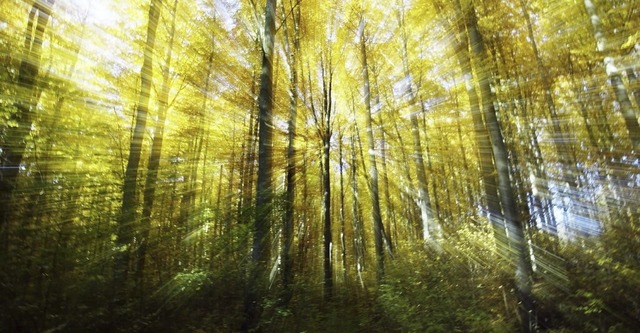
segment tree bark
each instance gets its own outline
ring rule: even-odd
[[[498,188],[502,210],[502,217],[508,231],[508,238],[511,254],[511,261],[515,268],[515,280],[517,297],[520,303],[519,310],[522,321],[522,328],[524,332],[533,332],[536,326],[533,300],[531,293],[531,268],[527,256],[522,221],[515,202],[516,192],[513,188],[509,175],[510,163],[501,128],[497,118],[494,104],[495,98],[491,91],[489,75],[490,71],[485,64],[486,53],[482,36],[478,30],[477,18],[473,4],[468,4],[463,10],[470,45],[473,53],[476,58],[475,67],[476,80],[479,87],[482,100],[482,112],[485,119],[486,130],[491,138],[491,143],[498,183]]]
[[[419,128],[418,112],[422,110],[422,107],[416,104],[422,102],[418,100],[413,87],[413,82],[409,81],[408,91],[410,100],[409,101],[411,130],[413,142],[413,154],[418,184],[417,188],[418,196],[418,204],[421,213],[422,231],[422,239],[426,241],[432,239],[432,230],[438,229],[436,226],[437,222],[434,218],[428,191],[427,178],[424,163],[423,152]],[[402,54],[403,67],[405,79],[412,78],[409,66],[409,62],[407,45],[408,41],[404,19],[404,9],[400,8],[397,13],[399,24],[401,30]]]
[[[323,195],[323,266],[324,278],[324,294],[325,300],[331,300],[333,293],[333,280],[332,257],[332,237],[331,214],[331,189],[330,166],[330,134],[326,133],[324,134],[329,136],[323,139],[323,152],[322,173]]]
[[[366,111],[366,122],[369,151],[370,171],[369,169],[370,178],[369,178],[371,193],[373,224],[376,258],[376,275],[378,284],[380,284],[384,276],[384,267],[383,230],[383,225],[381,217],[380,203],[378,185],[378,171],[376,163],[375,150],[375,145],[372,122],[372,116],[371,95],[368,64],[367,59],[366,41],[365,34],[365,19],[361,18],[360,44],[361,58],[363,69],[363,74],[364,96]]]
[[[344,181],[344,167],[345,167],[343,159],[344,158],[343,151],[343,137],[341,132],[338,138],[339,169],[340,175],[339,173],[340,203],[340,208],[339,212],[340,218],[340,234],[341,256],[343,279],[343,283],[347,284],[348,270],[346,250],[346,241],[345,214],[345,204]]]
[[[156,35],[156,31],[162,5],[160,0],[151,0],[148,15],[148,21],[146,42],[144,46],[144,59],[140,74],[141,81],[136,112],[135,123],[129,149],[129,155],[124,179],[121,211],[118,223],[116,243],[117,247],[114,257],[114,288],[119,291],[114,299],[115,305],[125,303],[129,270],[130,255],[133,238],[138,187],[137,178],[142,150],[143,140],[146,129],[148,107],[153,76],[153,63]]]
[[[241,194],[237,209],[237,213],[239,221],[246,222],[246,214],[252,203],[252,193],[254,178],[254,169],[256,154],[256,150],[258,127],[258,109],[256,104],[252,103],[251,105],[248,119],[249,125],[247,136],[242,145],[241,170],[240,180],[241,184]],[[253,71],[252,80],[251,95],[253,101],[256,95],[256,75]]]
[[[265,7],[265,17],[264,34],[262,38],[262,72],[260,78],[260,90],[258,100],[259,116],[258,151],[258,172],[256,192],[256,210],[253,231],[252,259],[254,267],[252,267],[249,281],[248,292],[245,299],[245,319],[240,330],[245,331],[254,330],[258,326],[261,313],[259,291],[265,275],[270,257],[270,224],[273,196],[272,182],[273,164],[273,82],[273,61],[275,33],[276,0],[267,0]]]
[[[628,93],[622,79],[621,70],[617,68],[612,57],[606,54],[607,41],[597,9],[591,0],[584,0],[584,5],[590,18],[597,46],[597,51],[604,56],[604,66],[611,85],[614,91],[616,101],[618,102],[631,142],[632,146],[636,153],[640,152],[640,126],[635,112],[633,109]]]
[[[360,203],[360,199],[357,178],[357,168],[355,140],[355,131],[357,131],[354,125],[354,134],[350,137],[351,151],[351,164],[350,181],[352,193],[352,210],[353,228],[354,258],[355,266],[358,278],[362,287],[364,287],[364,284],[362,276],[362,272],[365,266],[365,242]]]
[[[455,22],[456,36],[454,51],[461,69],[469,101],[471,114],[473,121],[475,138],[476,142],[482,182],[486,199],[486,210],[485,215],[488,215],[492,228],[500,256],[508,257],[507,240],[504,223],[496,217],[501,215],[501,209],[498,192],[498,181],[494,166],[494,156],[489,135],[486,130],[475,83],[473,81],[473,71],[469,49],[469,42],[466,32],[467,28],[462,7],[458,0],[456,4],[458,12],[464,16]]]
[[[405,163],[401,163],[403,167],[403,171],[406,178],[406,183],[403,185],[400,193],[400,197],[402,202],[408,203],[404,210],[404,215],[406,222],[406,230],[411,240],[415,239],[417,237],[422,238],[422,224],[413,222],[420,219],[415,217],[418,216],[419,206],[412,204],[414,203],[413,196],[409,191],[411,188],[413,183],[412,174],[409,167],[409,164]],[[402,138],[396,118],[399,118],[399,115],[392,118],[395,134],[400,146],[400,150],[403,162],[409,160],[405,148],[404,140]]]
[[[384,241],[387,247],[388,252],[392,255],[394,251],[394,247],[392,233],[392,229],[395,229],[395,212],[391,198],[389,186],[389,182],[387,164],[387,157],[386,152],[388,143],[385,138],[385,134],[384,130],[381,130],[381,139],[383,143],[384,147],[382,147],[381,157],[382,169],[382,180],[384,188],[384,192],[386,207],[386,215],[387,223],[383,231]],[[380,123],[382,124],[382,115],[379,118]]]
[[[556,150],[558,162],[563,166],[559,171],[561,176],[561,181],[566,182],[569,186],[569,194],[563,192],[562,196],[566,197],[575,191],[577,186],[576,179],[579,175],[577,168],[576,158],[572,158],[573,149],[569,139],[566,136],[562,129],[561,122],[558,115],[553,94],[553,88],[549,79],[549,75],[546,69],[539,51],[535,37],[528,8],[524,0],[519,0],[527,26],[529,41],[536,60],[537,69],[540,74],[545,101],[551,118],[554,148]],[[548,189],[551,187],[546,184],[550,182],[544,177],[537,177],[537,180],[545,183],[544,187]],[[563,191],[564,186],[561,185],[556,187]],[[563,209],[567,209],[566,205],[562,203]],[[557,228],[554,224],[552,230]]]
[[[539,51],[535,37],[528,8],[524,0],[519,0],[527,26],[528,37],[536,62],[537,69],[540,74],[543,88],[545,101],[550,114],[554,137],[553,141],[559,160],[569,172],[574,174],[565,175],[565,179],[575,187],[575,181],[571,178],[576,177],[577,173],[575,169],[575,161],[571,159],[571,149],[569,141],[562,130],[560,120],[558,116],[554,98],[552,91],[553,87],[549,79],[549,75],[546,69]]]
[[[169,40],[165,57],[165,67],[162,74],[162,83],[160,93],[158,97],[159,107],[154,134],[152,142],[151,151],[148,162],[143,198],[143,207],[141,221],[140,240],[140,244],[137,249],[136,260],[136,287],[140,296],[144,298],[144,285],[143,276],[145,267],[149,233],[151,226],[151,218],[157,184],[158,174],[162,152],[166,114],[169,107],[168,97],[170,86],[170,76],[175,28],[176,8],[177,10],[178,0],[174,0],[169,36]]]
[[[282,255],[283,267],[283,303],[288,303],[292,296],[292,286],[294,277],[292,249],[294,221],[294,215],[296,184],[296,146],[295,148],[298,93],[297,55],[300,49],[299,26],[300,14],[300,5],[296,4],[296,9],[292,8],[293,22],[293,45],[291,45],[289,38],[289,28],[286,21],[283,23],[288,64],[290,69],[289,102],[288,139],[287,158],[286,189],[285,212],[282,237],[283,241]],[[284,1],[282,5],[284,13]]]

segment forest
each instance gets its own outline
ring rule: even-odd
[[[590,332],[637,332],[640,324],[640,0],[0,0],[0,332]]]

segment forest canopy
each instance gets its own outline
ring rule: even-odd
[[[636,0],[139,0],[0,0],[0,331],[13,332],[634,332],[640,324],[640,1]]]

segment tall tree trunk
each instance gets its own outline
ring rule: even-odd
[[[236,191],[234,186],[236,182],[235,180],[236,166],[236,127],[234,123],[233,129],[232,140],[233,142],[231,155],[229,160],[230,168],[229,173],[229,177],[227,189],[227,202],[224,207],[224,214],[222,215],[225,221],[223,233],[229,232],[231,226],[233,205],[232,204],[235,199],[235,195],[234,194]],[[204,181],[205,173],[207,170],[203,167],[203,183]],[[220,182],[218,186],[222,187],[222,182]],[[206,160],[206,154],[205,157]]]
[[[321,58],[321,68],[322,90],[323,94],[322,99],[322,110],[320,116],[320,131],[323,145],[322,164],[323,204],[323,260],[324,282],[324,295],[326,300],[331,300],[333,293],[333,273],[332,250],[333,245],[332,241],[331,208],[331,181],[330,152],[332,132],[331,126],[332,118],[332,109],[333,105],[332,98],[333,72],[331,54],[330,49],[326,60],[324,54]]]
[[[309,234],[308,229],[309,212],[308,208],[309,204],[309,187],[307,171],[308,161],[308,141],[306,141],[304,150],[303,151],[301,172],[302,192],[302,196],[301,200],[302,206],[301,219],[297,229],[298,246],[297,257],[298,259],[297,270],[301,275],[305,267],[304,262],[309,248],[307,239]]]
[[[378,171],[376,163],[375,150],[375,145],[372,122],[372,116],[371,95],[368,64],[367,59],[366,41],[365,34],[365,19],[361,17],[360,30],[360,50],[361,52],[363,71],[364,97],[366,110],[366,119],[367,135],[369,143],[370,177],[369,179],[370,183],[372,207],[373,225],[377,266],[376,275],[378,284],[380,284],[384,276],[384,254],[382,233],[383,231],[383,225],[381,217],[380,203],[378,185]]]
[[[381,129],[381,139],[383,143],[381,158],[383,178],[382,180],[384,188],[384,193],[386,205],[386,215],[387,223],[384,230],[384,240],[387,246],[387,249],[390,254],[393,254],[394,250],[393,240],[392,233],[392,229],[395,229],[395,213],[391,197],[389,186],[389,182],[387,164],[387,157],[386,153],[387,149],[387,142],[385,138],[385,131]],[[382,115],[379,118],[380,123],[382,124]]]
[[[559,171],[561,174],[561,181],[566,182],[569,186],[569,193],[575,192],[577,186],[576,179],[579,175],[576,165],[576,159],[572,157],[573,148],[572,148],[569,140],[562,130],[561,121],[558,116],[553,95],[553,88],[549,79],[549,75],[546,69],[539,51],[533,30],[529,11],[524,0],[519,0],[527,26],[529,41],[536,60],[537,69],[540,74],[544,96],[551,119],[553,135],[553,143],[558,157],[558,161],[562,167]],[[549,181],[543,177],[539,177],[537,181],[544,182],[546,190],[550,188],[547,184]],[[555,188],[563,189],[566,187],[561,184]],[[562,205],[565,210],[568,208],[564,203]],[[561,196],[566,197],[567,193]]]
[[[354,256],[355,266],[358,278],[362,287],[364,286],[362,275],[365,265],[365,243],[361,209],[359,191],[357,179],[357,167],[358,165],[356,160],[355,131],[358,131],[354,125],[354,134],[350,137],[351,149],[351,166],[350,181],[352,192],[352,208],[353,230]]]
[[[458,104],[459,97],[456,92],[456,108],[460,111],[458,111],[456,116],[457,120],[457,128],[458,140],[460,143],[460,148],[462,159],[463,165],[463,169],[467,174],[460,180],[463,182],[470,183],[473,176],[473,172],[469,166],[469,163],[467,159],[466,151],[464,142],[465,142],[464,138],[462,134],[462,127],[464,120],[462,114],[461,109]],[[466,207],[470,207],[474,205],[474,197],[475,187],[469,187],[468,185],[463,189],[463,193],[466,189],[467,193],[467,198]]]
[[[614,91],[616,100],[619,104],[631,142],[632,146],[636,153],[640,152],[640,126],[635,112],[632,107],[632,105],[622,79],[621,70],[616,67],[613,57],[607,55],[606,49],[607,45],[607,41],[597,9],[591,0],[584,0],[584,5],[590,18],[597,46],[597,51],[604,56],[604,66],[611,85]]]
[[[529,142],[525,160],[530,164],[529,168],[536,180],[530,184],[531,201],[545,230],[553,234],[557,234],[557,227],[553,209],[552,200],[544,195],[549,192],[548,180],[544,174],[544,168],[545,162],[539,142],[538,135],[533,115],[530,109],[533,105],[532,91],[521,84],[521,80],[515,80],[515,87],[518,92],[518,101],[520,101],[520,112],[518,116],[523,120],[522,133],[523,139]],[[523,75],[516,69],[513,77],[522,77]],[[512,62],[516,62],[515,54],[512,51]],[[537,193],[533,193],[534,186]]]
[[[325,133],[326,138],[323,138],[322,171],[323,197],[323,207],[322,211],[323,221],[323,261],[324,283],[324,292],[325,300],[329,300],[332,298],[333,290],[332,248],[331,208],[331,189],[330,166],[330,133]]]
[[[405,207],[404,211],[405,218],[407,223],[406,230],[411,240],[413,240],[416,236],[422,238],[422,225],[418,223],[414,223],[414,221],[418,221],[418,209],[413,203],[413,196],[410,192],[413,183],[412,174],[409,167],[409,164],[401,162],[406,179],[406,183],[402,187],[400,194],[401,201],[409,204]],[[392,117],[396,138],[399,143],[402,161],[407,161],[409,158],[404,148],[405,146],[402,134],[400,132],[398,124],[396,120],[399,116]]]
[[[416,104],[418,103],[423,104],[417,99],[417,95],[414,90],[412,81],[410,81],[408,86],[410,115],[409,113],[413,143],[413,154],[418,184],[417,193],[418,191],[418,204],[421,213],[422,231],[422,238],[426,241],[432,239],[431,231],[439,229],[436,226],[437,222],[434,218],[428,191],[428,187],[419,128],[418,112],[423,109]],[[397,14],[401,31],[403,71],[406,78],[412,78],[409,66],[409,62],[407,46],[408,39],[404,19],[404,12],[403,5],[399,7]]]
[[[485,64],[486,53],[482,36],[478,30],[476,13],[472,4],[468,4],[463,8],[469,41],[473,53],[476,58],[475,67],[475,73],[482,100],[482,112],[484,116],[486,129],[491,139],[491,143],[498,183],[498,188],[502,210],[502,217],[508,231],[508,238],[512,255],[511,260],[515,267],[515,280],[517,297],[520,303],[519,307],[523,331],[528,332],[534,331],[536,326],[534,308],[531,292],[531,269],[528,261],[522,222],[514,199],[516,195],[511,182],[509,172],[509,159],[501,128],[497,118],[494,104],[495,98],[491,91],[489,75],[490,71]]]
[[[577,73],[573,62],[571,53],[567,53],[568,72],[570,81],[572,89],[577,99],[577,103],[579,104],[581,115],[584,121],[584,125],[587,130],[590,146],[600,152],[602,147],[594,132],[593,123],[592,125],[593,120],[589,116],[588,112],[589,108],[585,100],[583,91],[584,83],[578,83],[576,79]]]
[[[259,291],[263,283],[262,279],[265,275],[270,257],[270,223],[273,194],[272,184],[273,162],[273,149],[272,145],[273,139],[273,64],[272,60],[274,52],[276,0],[267,0],[265,7],[265,19],[264,34],[262,38],[262,68],[260,90],[258,101],[259,114],[258,161],[258,174],[256,192],[256,210],[253,231],[252,259],[254,267],[252,266],[248,289],[245,301],[245,316],[241,331],[247,331],[256,328],[259,323],[261,313]]]
[[[292,250],[294,221],[294,215],[296,184],[296,147],[295,149],[298,91],[297,55],[300,49],[299,29],[300,11],[300,5],[296,4],[296,9],[292,8],[293,22],[293,45],[291,45],[289,38],[289,28],[286,21],[283,23],[284,27],[285,43],[290,71],[290,77],[289,96],[290,98],[288,128],[287,167],[286,180],[286,194],[285,209],[282,238],[283,240],[282,257],[283,265],[283,286],[284,290],[283,301],[287,304],[292,296],[292,287],[294,275]],[[282,7],[284,12],[284,1]]]
[[[527,25],[528,39],[535,57],[537,69],[540,74],[543,88],[545,101],[550,114],[554,137],[553,142],[560,161],[564,168],[568,169],[569,173],[575,174],[565,175],[565,179],[575,186],[575,181],[571,179],[576,177],[577,171],[575,170],[575,161],[571,160],[571,148],[569,142],[564,133],[561,127],[561,123],[558,117],[557,111],[553,94],[553,88],[549,78],[549,75],[546,69],[539,51],[533,30],[529,11],[524,0],[520,0],[522,11]]]
[[[322,213],[323,225],[323,288],[325,299],[330,300],[332,296],[333,282],[332,251],[331,201],[330,153],[330,149],[332,133],[331,125],[332,119],[332,109],[333,105],[332,98],[333,70],[332,66],[331,49],[327,50],[323,50],[320,56],[319,72],[319,78],[321,81],[321,89],[320,106],[316,106],[313,92],[311,74],[311,68],[309,67],[307,75],[309,96],[309,102],[311,110],[311,114],[316,125],[317,133],[321,140],[322,146],[321,174],[323,197]]]
[[[38,102],[38,85],[37,80],[40,69],[41,53],[45,30],[51,14],[55,0],[35,0],[30,11],[25,34],[23,53],[18,73],[17,82],[18,86],[17,95],[17,100],[14,104],[16,111],[10,114],[9,121],[14,122],[18,125],[7,127],[0,160],[2,171],[0,179],[0,251],[3,255],[8,254],[9,237],[8,230],[13,210],[12,203],[17,179],[27,144],[25,140],[32,128],[33,119]]]
[[[393,209],[389,189],[389,182],[387,172],[387,155],[386,157],[388,143],[385,137],[386,133],[384,127],[385,127],[382,112],[379,112],[377,118],[380,131],[380,139],[381,145],[380,149],[381,155],[382,182],[384,190],[385,210],[386,217],[382,220],[386,220],[386,226],[383,222],[382,230],[383,244],[391,257],[393,257],[394,248],[393,239],[391,232],[392,228],[392,224],[395,224],[395,217],[393,213]],[[380,91],[378,83],[378,73],[375,72],[375,64],[372,69],[374,90],[375,90],[374,96],[373,105],[380,106]]]
[[[252,103],[248,118],[249,126],[246,140],[244,140],[242,148],[241,171],[241,175],[240,179],[241,183],[241,194],[237,210],[239,221],[246,222],[246,213],[252,202],[252,193],[254,178],[254,170],[259,117],[258,114],[257,106]],[[256,95],[255,72],[254,71],[252,81],[251,96],[253,100]]]
[[[165,57],[165,67],[162,74],[162,83],[160,93],[158,97],[159,107],[150,154],[148,162],[147,171],[143,196],[143,208],[142,212],[139,245],[137,249],[136,260],[136,284],[137,292],[140,297],[144,297],[144,283],[143,279],[146,260],[147,247],[149,243],[149,234],[151,226],[151,218],[157,184],[158,174],[161,157],[164,135],[164,131],[166,115],[169,105],[168,99],[170,87],[170,77],[175,27],[176,10],[178,4],[178,0],[174,0],[171,19],[171,23],[169,35],[169,40]]]
[[[178,217],[175,222],[175,228],[176,232],[175,243],[174,266],[175,270],[185,269],[188,259],[188,252],[183,245],[184,241],[188,238],[189,230],[189,218],[191,214],[191,202],[194,182],[193,175],[193,165],[196,161],[198,141],[200,134],[200,128],[192,129],[195,133],[195,137],[189,137],[186,151],[183,156],[185,156],[185,171],[183,171],[183,186],[180,192],[180,200]],[[196,122],[198,127],[202,123]]]
[[[347,284],[348,271],[346,249],[345,207],[344,179],[344,172],[343,137],[341,132],[338,138],[339,169],[340,175],[339,181],[340,195],[340,209],[339,213],[340,217],[340,234],[341,256],[343,279],[343,283]]]
[[[207,72],[206,72],[201,104],[200,108],[196,110],[195,118],[195,136],[189,144],[189,148],[187,154],[187,169],[184,180],[185,188],[183,191],[180,210],[179,226],[183,231],[183,237],[178,237],[178,248],[180,252],[177,257],[182,267],[188,267],[193,266],[193,261],[190,255],[191,250],[195,250],[197,241],[197,237],[192,237],[200,226],[194,223],[201,223],[201,219],[192,219],[196,206],[196,198],[203,188],[198,185],[198,168],[200,164],[204,143],[209,138],[205,136],[206,131],[204,127],[209,125],[206,122],[206,117],[209,98],[208,94],[212,72],[214,51],[212,50],[209,54],[207,62]],[[179,244],[184,241],[185,246],[181,247]],[[190,250],[191,243],[195,244]]]
[[[491,146],[490,138],[486,130],[480,106],[480,102],[473,78],[473,71],[469,49],[469,43],[466,32],[466,25],[465,18],[461,17],[454,22],[449,24],[456,30],[456,37],[454,47],[454,51],[461,69],[469,101],[471,114],[473,121],[475,138],[476,142],[483,188],[486,200],[486,206],[481,202],[488,212],[484,212],[489,218],[500,256],[508,257],[509,252],[505,245],[508,244],[504,223],[501,219],[495,218],[501,215],[501,209],[498,192],[498,182],[494,166],[494,155]],[[464,16],[461,5],[459,0],[455,4],[459,13]],[[442,9],[443,4],[439,4],[439,8]]]
[[[126,301],[127,293],[127,282],[129,271],[130,256],[133,237],[137,201],[136,197],[138,188],[137,179],[147,119],[148,107],[153,76],[153,61],[157,26],[162,5],[160,0],[151,0],[148,15],[147,38],[144,47],[144,60],[140,75],[141,80],[133,133],[130,143],[129,154],[124,180],[121,212],[119,217],[116,243],[117,249],[114,255],[114,288],[118,291],[113,304],[118,305]]]

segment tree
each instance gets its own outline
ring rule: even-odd
[[[175,20],[178,0],[174,0],[171,16],[171,21],[169,30],[169,42],[167,46],[164,62],[166,62],[162,71],[162,82],[160,92],[158,97],[159,105],[158,116],[156,122],[155,129],[150,151],[143,195],[143,207],[141,221],[141,227],[140,244],[137,249],[136,274],[136,282],[139,294],[144,296],[143,285],[143,276],[149,240],[149,233],[151,226],[151,219],[158,179],[158,175],[163,145],[166,114],[169,107],[170,72],[173,54],[173,48],[176,26]]]
[[[276,9],[275,0],[267,0],[265,7],[265,18],[264,33],[262,37],[262,70],[260,78],[260,89],[258,97],[259,118],[258,164],[258,175],[256,191],[256,214],[253,229],[252,261],[255,266],[251,273],[249,290],[245,302],[245,310],[246,316],[241,330],[246,331],[255,328],[258,324],[260,312],[258,288],[263,284],[261,280],[265,273],[270,257],[269,231],[273,197],[272,181],[273,167],[273,70],[274,66],[273,61],[275,34],[275,21]]]
[[[524,332],[532,332],[535,328],[535,311],[531,291],[531,269],[526,252],[524,233],[520,213],[514,200],[516,196],[510,176],[510,163],[507,150],[501,128],[496,115],[494,100],[491,91],[489,75],[490,71],[485,60],[486,55],[482,35],[478,32],[477,18],[474,6],[468,3],[462,5],[458,3],[462,12],[467,31],[468,40],[472,53],[475,57],[475,70],[476,80],[479,87],[482,102],[481,107],[484,118],[486,129],[491,139],[491,146],[493,154],[495,171],[497,176],[502,213],[500,217],[503,218],[508,234],[509,249],[512,253],[510,258],[515,268],[515,282],[518,298],[521,303],[519,307]]]
[[[606,41],[604,53],[594,50],[594,31],[583,2],[527,0],[511,2],[489,0],[253,1],[158,0],[142,2],[57,0],[44,31],[37,29],[42,1],[0,1],[0,134],[2,159],[17,145],[24,151],[15,174],[5,221],[0,256],[0,327],[9,332],[164,331],[341,332],[428,331],[633,331],[640,323],[638,271],[639,225],[637,194],[638,164],[620,104],[602,59],[612,57],[634,113],[637,109],[640,12],[630,0],[593,1]],[[38,69],[31,91],[22,84],[33,59],[24,47],[34,49],[34,36],[41,39]],[[29,106],[31,122],[19,125],[20,106]],[[154,19],[157,23],[154,47],[148,48]],[[8,174],[0,167],[0,182]]]
[[[299,33],[300,27],[300,7],[299,3],[294,4],[290,2],[292,14],[292,24],[293,32],[290,36],[289,26],[286,20],[283,22],[285,39],[285,44],[290,74],[290,81],[289,90],[290,100],[288,126],[287,171],[286,178],[286,186],[285,219],[283,225],[283,247],[282,251],[283,261],[283,273],[284,303],[288,302],[292,296],[293,270],[293,261],[292,250],[295,209],[296,177],[296,135],[298,92],[298,55],[300,52],[300,37]],[[283,1],[283,12],[285,12],[284,3]],[[293,39],[292,43],[289,39]]]
[[[557,111],[553,90],[552,82],[550,82],[549,74],[542,59],[534,33],[528,6],[525,0],[520,0],[521,9],[527,26],[528,39],[535,58],[537,70],[540,76],[544,97],[551,119],[554,146],[557,154],[558,160],[563,166],[562,174],[562,180],[569,184],[570,189],[576,189],[576,178],[578,174],[576,167],[576,162],[572,155],[573,151],[569,139],[561,127],[561,120]]]
[[[357,160],[356,137],[359,138],[358,129],[355,122],[352,125],[352,134],[350,138],[350,146],[351,150],[350,163],[350,172],[349,179],[352,195],[352,205],[351,209],[353,232],[354,263],[360,285],[364,288],[364,283],[362,273],[366,265],[365,254],[366,245],[365,242],[365,234],[363,222],[362,209],[360,202],[360,194],[357,177],[359,168]],[[352,96],[352,108],[355,118],[355,103]]]
[[[418,206],[420,206],[422,226],[422,237],[424,241],[431,240],[435,235],[431,235],[432,231],[436,231],[439,229],[434,218],[429,196],[425,169],[424,165],[423,152],[420,135],[418,115],[418,112],[423,111],[423,106],[421,102],[417,100],[412,81],[408,81],[409,106],[411,109],[410,114],[411,130],[413,142],[413,153],[418,183]],[[397,10],[398,25],[401,31],[402,55],[402,61],[404,74],[407,79],[411,79],[412,77],[409,67],[408,51],[407,48],[408,39],[404,17],[404,5],[402,0]],[[421,104],[419,109],[416,105],[417,102]]]
[[[493,230],[496,243],[499,249],[506,257],[508,252],[507,246],[508,242],[504,225],[497,217],[501,211],[498,192],[497,177],[494,168],[494,158],[490,138],[486,130],[480,105],[479,97],[473,77],[473,70],[469,48],[469,43],[466,24],[462,11],[458,5],[457,9],[462,18],[458,19],[454,22],[447,22],[449,29],[454,29],[456,38],[453,41],[453,51],[456,56],[458,64],[462,73],[463,80],[468,98],[470,111],[472,117],[475,139],[477,147],[477,156],[486,203],[481,203],[486,207]],[[436,1],[434,3],[437,10],[444,10],[444,4]]]
[[[146,128],[150,95],[153,77],[153,67],[156,32],[161,10],[161,0],[151,0],[149,6],[146,40],[144,47],[144,61],[140,73],[140,87],[133,133],[131,138],[123,187],[121,214],[118,222],[117,239],[118,248],[114,256],[114,286],[119,293],[114,300],[116,304],[124,302],[127,296],[127,283],[132,242],[134,235],[134,227],[136,220],[136,214],[139,166],[142,152],[143,139]]]
[[[309,95],[305,102],[309,102],[312,118],[316,128],[317,135],[320,139],[322,147],[321,168],[322,187],[323,253],[323,281],[325,297],[328,300],[332,298],[333,290],[332,234],[331,185],[331,158],[330,154],[331,148],[331,141],[333,134],[333,111],[334,106],[333,97],[333,88],[334,72],[335,68],[333,63],[332,50],[330,45],[324,44],[320,52],[320,57],[317,61],[318,74],[319,96],[314,94],[314,81],[310,78],[313,72],[309,66],[307,72],[307,87],[309,91]]]
[[[369,153],[369,184],[371,192],[371,198],[375,247],[377,267],[377,277],[378,283],[381,283],[384,276],[384,265],[383,232],[378,185],[378,171],[376,163],[375,150],[375,145],[372,121],[372,116],[371,95],[367,54],[366,32],[365,27],[366,21],[363,15],[360,21],[360,26],[358,29],[362,67],[364,100],[366,113],[365,117],[366,123]]]
[[[621,112],[624,119],[625,123],[633,148],[636,152],[640,151],[640,126],[635,112],[630,101],[627,90],[622,80],[622,74],[621,70],[617,68],[613,57],[607,53],[608,42],[602,27],[601,19],[597,12],[597,8],[594,4],[592,0],[584,0],[584,6],[590,18],[593,29],[594,38],[597,46],[597,50],[604,58],[604,66],[611,85],[614,91],[616,101],[619,103]]]

